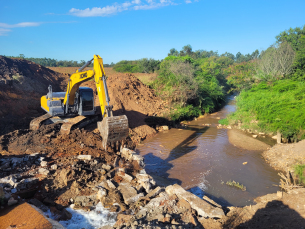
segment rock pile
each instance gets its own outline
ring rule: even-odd
[[[92,210],[99,201],[105,207],[118,214],[117,221],[113,228],[161,228],[165,227],[172,228],[201,227],[200,220],[204,218],[220,218],[225,215],[222,209],[186,191],[180,186],[176,184],[165,188],[157,186],[153,178],[145,172],[143,158],[128,148],[121,148],[111,163],[104,163],[100,158],[87,155],[82,155],[59,158],[55,160],[49,157],[37,154],[28,155],[21,157],[1,158],[1,172],[10,168],[17,169],[20,173],[11,174],[0,179],[0,194],[4,204],[12,205],[25,200],[31,204],[39,208],[44,212],[51,211],[56,220],[67,220],[71,218],[71,214],[64,208],[68,206],[88,211]]]

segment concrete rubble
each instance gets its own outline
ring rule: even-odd
[[[71,214],[64,208],[70,206],[75,209],[92,210],[97,203],[101,202],[103,206],[113,212],[117,212],[117,222],[112,228],[200,228],[202,218],[220,218],[225,216],[223,209],[211,200],[202,199],[189,192],[185,191],[182,187],[176,184],[166,187],[159,187],[151,176],[145,173],[144,159],[132,150],[122,147],[115,159],[115,163],[100,163],[99,158],[95,158],[90,155],[81,155],[53,161],[48,157],[35,154],[17,158],[1,159],[0,167],[3,172],[14,166],[20,172],[0,178],[0,199],[8,205],[16,204],[26,201],[45,212],[50,210],[57,220],[64,220],[71,219]],[[134,169],[129,169],[132,164]]]

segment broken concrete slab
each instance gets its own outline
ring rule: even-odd
[[[224,211],[220,208],[215,207],[191,193],[183,189],[180,185],[176,184],[166,187],[166,193],[170,195],[176,195],[179,199],[183,199],[187,201],[191,206],[194,210],[196,210],[199,216],[205,217],[216,218],[220,218],[224,216]]]
[[[123,197],[125,204],[129,205],[130,204],[136,202],[139,198],[144,196],[144,194],[142,193],[138,194],[136,190],[136,189],[133,188],[130,183],[120,183],[120,186],[119,184],[118,189],[121,193]]]
[[[153,198],[154,198],[162,192],[166,190],[165,189],[158,186],[159,187],[157,187],[153,190],[149,192],[146,196],[147,197],[152,199]]]
[[[78,154],[77,159],[84,160],[91,160],[91,155],[79,155]]]
[[[38,172],[40,173],[38,174],[47,175],[49,174],[49,170],[48,170],[44,168],[39,168]]]

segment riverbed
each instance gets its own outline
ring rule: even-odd
[[[160,183],[165,185],[177,183],[186,189],[191,189],[191,191],[199,195],[206,195],[218,203],[227,206],[245,206],[253,203],[253,199],[259,196],[278,191],[279,177],[276,171],[267,164],[262,157],[262,151],[258,150],[249,150],[237,147],[229,142],[228,138],[227,129],[217,129],[219,119],[225,118],[228,113],[235,111],[235,100],[233,96],[228,98],[228,103],[221,111],[193,121],[188,122],[186,127],[182,129],[173,128],[168,131],[161,132],[151,139],[145,140],[142,145],[138,145],[136,151],[145,158],[146,167],[146,171],[156,179]],[[246,187],[246,191],[226,185],[227,181],[234,181],[238,182]]]

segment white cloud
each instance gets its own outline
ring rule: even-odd
[[[29,27],[38,26],[42,23],[32,22],[23,22],[16,24],[12,24],[0,23],[0,28],[10,28],[25,27]]]
[[[186,5],[187,4],[192,3],[192,1],[190,0],[185,0]]]
[[[13,24],[1,23],[0,21],[0,36],[7,36],[8,34],[11,30],[11,28],[29,27],[38,26],[42,23],[32,22],[22,22],[17,24]]]
[[[9,29],[0,28],[0,36],[7,36],[8,34],[8,32],[12,31]]]
[[[142,2],[141,0],[132,0],[131,2],[127,1],[121,4],[115,3],[113,5],[109,5],[101,8],[102,7],[96,7],[84,9],[77,9],[73,8],[68,12],[72,15],[79,17],[94,17],[98,16],[103,17],[116,14],[123,11],[132,10],[145,10],[157,8],[166,6],[171,5],[176,5],[171,1],[173,0],[146,0],[146,2]]]

